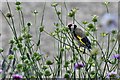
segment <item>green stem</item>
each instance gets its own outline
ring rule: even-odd
[[[108,5],[105,4],[106,10],[107,8],[107,13],[109,13]]]
[[[17,39],[17,35],[14,23],[13,17],[10,18],[12,22],[12,27],[13,25],[12,29],[13,27],[14,35],[17,42],[18,40]],[[12,15],[12,14],[8,1],[7,4],[10,14]]]

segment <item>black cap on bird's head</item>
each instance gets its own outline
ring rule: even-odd
[[[73,25],[74,24],[68,24],[69,31],[70,29],[71,31],[71,29]]]
[[[68,24],[68,27],[71,31],[71,28],[75,28],[73,29],[77,28],[77,25],[73,24]]]

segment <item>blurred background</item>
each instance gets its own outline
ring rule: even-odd
[[[66,20],[66,16],[69,11],[73,8],[78,8],[79,10],[77,12],[76,16],[76,20],[80,23],[82,23],[82,21],[86,21],[90,22],[92,20],[92,16],[95,15],[99,16],[98,17],[98,23],[97,27],[101,33],[101,31],[109,31],[110,29],[110,27],[107,26],[107,21],[112,20],[113,20],[113,24],[111,28],[112,28],[117,29],[118,11],[118,3],[116,2],[111,2],[109,6],[109,9],[110,15],[108,14],[106,14],[106,9],[102,2],[66,2],[66,4],[68,12],[66,10],[64,6],[64,3],[60,2],[58,6],[58,9],[60,12],[62,7],[62,17],[63,21],[67,26],[67,24],[72,22],[72,20],[71,18],[67,18],[67,23]],[[25,20],[25,23],[31,22],[32,24],[30,33],[33,35],[33,40],[36,41],[36,37],[39,35],[36,35],[36,31],[40,25],[41,19],[43,12],[43,8],[45,3],[43,2],[22,2],[22,8]],[[47,2],[46,5],[43,24],[45,28],[45,29],[48,33],[53,32],[55,28],[54,23],[55,23],[59,22],[55,13],[55,11],[53,7],[51,7],[52,2]],[[0,13],[0,18],[2,18],[2,26],[1,24],[0,29],[2,29],[1,37],[2,41],[0,41],[0,45],[1,43],[5,54],[8,53],[9,47],[10,47],[9,42],[9,40],[13,38],[12,33],[12,32],[9,27],[6,21],[2,15]],[[57,53],[56,52],[57,49],[54,47],[58,46],[54,43],[56,42],[54,38],[50,37],[50,36],[43,32],[41,36],[41,48],[42,52],[49,55],[50,56],[52,56]],[[19,34],[20,29],[19,22],[19,16],[16,10],[15,9],[15,4],[14,2],[10,2],[10,6],[12,11],[15,23],[15,26]],[[5,15],[8,11],[8,8],[6,2],[2,2],[2,10]],[[33,13],[35,10],[38,11],[37,19],[36,24],[37,22],[37,27],[35,27],[35,21],[34,19],[35,17]]]

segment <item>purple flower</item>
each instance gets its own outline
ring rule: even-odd
[[[85,65],[85,64],[81,62],[77,62],[76,64],[75,62],[74,69],[79,69],[86,66]]]
[[[115,56],[114,54],[114,58],[118,59],[119,61],[120,59],[120,54],[116,54]]]
[[[22,75],[16,74],[15,73],[12,77],[14,78],[12,79],[22,79],[23,78]]]
[[[0,73],[4,72],[2,71],[4,70],[0,69]]]
[[[112,72],[114,71],[107,73],[106,78],[117,78],[117,72]]]

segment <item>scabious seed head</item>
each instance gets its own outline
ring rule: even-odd
[[[55,27],[56,27],[60,26],[59,23],[54,23]]]
[[[16,9],[18,11],[22,9],[22,7],[21,6],[17,6]]]
[[[10,18],[13,17],[11,13],[7,13],[6,16],[6,17]]]
[[[16,2],[15,4],[17,5],[21,5],[21,2]]]
[[[99,34],[103,37],[104,37],[108,34],[107,33],[103,33],[105,32]]]
[[[19,36],[18,39],[21,43],[23,39],[23,37],[21,36]]]
[[[92,21],[94,22],[98,22],[97,21],[98,16],[94,15],[93,16]]]
[[[75,13],[78,12],[76,11],[80,9],[77,8],[73,8],[71,11]]]
[[[58,4],[59,3],[55,3],[51,4],[52,7],[56,7]]]
[[[18,64],[16,68],[19,69],[20,69],[24,66],[22,64]]]
[[[39,29],[40,32],[43,32],[44,30],[44,26],[41,26]]]
[[[77,8],[73,8],[68,14],[69,17],[74,17],[76,12],[77,12],[78,9]]]
[[[22,79],[24,77],[22,75],[18,74],[14,74],[12,75],[13,79]]]
[[[9,61],[10,60],[14,59],[14,55],[10,54],[8,57]]]
[[[73,17],[75,15],[73,14],[75,13],[72,12],[68,13],[69,18],[70,17]]]
[[[45,72],[45,76],[50,76],[51,74],[49,70],[46,70]]]
[[[87,25],[87,26],[89,30],[89,31],[93,31],[93,32],[97,30],[94,24],[90,23]]]
[[[66,79],[70,78],[70,76],[67,72],[64,76],[64,78],[68,78]]]
[[[48,65],[52,65],[54,63],[50,60],[47,60],[46,63]]]
[[[29,22],[28,21],[27,26],[30,26],[33,25]]]
[[[35,14],[38,14],[38,11],[36,10],[35,9],[33,13]]]
[[[115,54],[114,57],[115,58],[119,60],[120,60],[120,54]]]
[[[26,59],[23,61],[27,64],[29,64],[29,60],[27,59]]]
[[[87,21],[84,21],[82,22],[84,25],[88,23]]]
[[[116,30],[112,30],[112,34],[116,34],[118,32]]]
[[[16,41],[13,40],[10,40],[9,43],[12,44]]]
[[[59,11],[58,10],[57,15],[60,15],[62,13]]]
[[[44,70],[48,69],[48,66],[45,65],[41,68]]]
[[[54,36],[58,35],[57,34],[56,32],[53,32],[49,35]]]
[[[64,48],[60,48],[60,51],[63,52],[64,50]]]
[[[3,49],[0,49],[0,53],[4,51]]]
[[[65,49],[70,50],[70,46],[67,46],[66,44]]]
[[[74,69],[79,69],[85,67],[85,64],[81,62],[77,62],[76,64],[75,62]]]
[[[18,43],[20,44],[17,44],[18,49],[19,48],[22,48],[22,44]]]
[[[66,61],[64,67],[68,67],[70,63],[69,61]]]
[[[109,3],[111,2],[105,2],[102,4],[107,5],[111,4]]]

